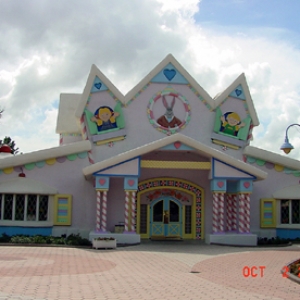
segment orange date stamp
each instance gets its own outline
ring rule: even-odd
[[[262,278],[264,275],[264,271],[266,267],[267,266],[254,266],[250,267],[245,265],[242,271],[243,275],[245,278],[252,277],[258,277]]]
[[[288,277],[287,273],[291,272],[290,271],[288,267],[289,266],[284,266],[282,269],[282,277],[287,278]],[[300,278],[300,272],[296,275]],[[299,266],[298,269],[300,271],[300,268]]]

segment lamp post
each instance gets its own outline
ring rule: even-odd
[[[285,140],[281,147],[279,148],[282,150],[287,154],[289,154],[292,149],[294,149],[294,148],[289,142],[288,135],[288,131],[290,127],[295,126],[299,126],[300,128],[300,124],[294,123],[296,124],[292,124],[287,127],[285,136]]]

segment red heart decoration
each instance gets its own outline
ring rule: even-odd
[[[243,183],[244,187],[248,189],[250,186],[250,182],[245,182]]]
[[[178,149],[181,147],[181,142],[175,142],[174,145],[175,148]]]
[[[101,184],[102,186],[106,183],[106,179],[99,179],[100,186]]]
[[[222,188],[224,186],[224,182],[220,181],[221,182],[217,182],[217,186],[220,188]]]
[[[128,180],[128,184],[129,186],[133,186],[135,183],[135,181],[133,180]]]

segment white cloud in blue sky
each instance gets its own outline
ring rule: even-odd
[[[90,68],[93,63],[124,93],[128,91],[153,69],[168,53],[172,53],[177,59],[198,82],[212,96],[222,91],[241,73],[245,73],[261,125],[255,129],[253,145],[277,152],[283,140],[285,129],[290,123],[300,123],[299,109],[300,103],[300,58],[299,19],[297,14],[300,10],[300,1],[296,0],[244,0],[184,0],[127,0],[69,1],[34,0],[12,1],[0,1],[0,30],[1,34],[0,55],[0,106],[6,110],[1,120],[2,136],[10,135],[16,142],[21,151],[26,152],[58,145],[59,137],[55,133],[55,129],[58,101],[60,93],[71,92],[82,93]],[[289,156],[300,158],[300,134],[294,127],[290,132],[290,138],[296,149]]]

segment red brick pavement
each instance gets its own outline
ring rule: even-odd
[[[121,248],[114,250],[99,250],[67,248],[35,247],[0,247],[0,299],[21,299],[34,300],[47,299],[51,300],[70,299],[103,299],[107,300],[146,299],[156,300],[181,299],[231,299],[266,299],[271,300],[290,299],[299,299],[299,285],[285,278],[280,274],[280,270],[284,264],[299,257],[299,248],[288,248],[278,251],[274,250],[262,251],[256,248],[248,252],[246,248],[236,248],[177,243],[150,243],[133,247]],[[266,266],[263,277],[247,278],[243,277],[242,268],[246,266]]]
[[[198,276],[214,283],[244,291],[251,292],[273,297],[279,297],[283,299],[300,299],[300,286],[286,278],[280,271],[283,266],[293,260],[299,259],[300,255],[299,248],[295,251],[286,250],[272,251],[262,251],[256,252],[228,254],[229,255],[216,257],[199,262],[192,268],[192,272],[199,272]],[[251,274],[251,267],[257,267],[253,269]]]

